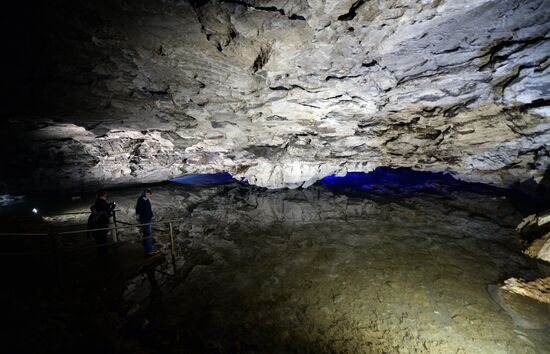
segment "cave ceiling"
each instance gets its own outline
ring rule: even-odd
[[[448,172],[464,180],[503,186],[530,180],[539,182],[550,164],[550,1],[424,0],[365,0],[129,1],[62,1],[23,5],[14,13],[11,49],[13,61],[7,80],[9,91],[2,113],[4,120],[2,144],[9,157],[0,177],[4,192],[37,189],[82,189],[125,184],[158,182],[185,174],[226,171],[253,184],[271,188],[307,186],[326,175],[351,171],[369,171],[378,166],[404,166],[419,170]]]

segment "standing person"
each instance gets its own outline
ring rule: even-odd
[[[150,223],[153,217],[153,214],[150,199],[152,195],[152,191],[149,189],[145,189],[138,199],[136,205],[136,215],[138,216],[140,224],[147,224],[143,226],[143,242],[145,253],[148,255],[153,255],[159,253],[159,251],[153,249],[152,234],[152,227]]]
[[[97,195],[97,199],[91,209],[95,209],[94,228],[108,228],[111,217],[116,206],[114,202],[109,204],[107,201],[108,193],[104,190],[99,190]],[[99,230],[92,233],[98,245],[97,250],[98,259],[103,260],[107,255],[108,251],[107,242],[108,230]]]
[[[87,229],[90,230],[95,229],[98,222],[98,216],[99,216],[96,208],[94,203],[90,208],[91,213],[90,213],[87,224]],[[87,236],[88,239],[92,237],[95,239],[96,237],[96,231],[88,231]]]

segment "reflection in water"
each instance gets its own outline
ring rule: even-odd
[[[170,181],[180,184],[187,185],[218,185],[234,183],[235,179],[228,173],[213,173],[209,174],[201,174],[189,175],[175,178]]]
[[[537,329],[520,328],[502,307],[494,301],[487,289],[511,275],[533,277],[535,273],[518,250],[514,227],[520,218],[505,200],[470,193],[453,194],[446,196],[418,196],[400,200],[354,198],[335,194],[321,187],[290,191],[261,191],[241,186],[230,189],[197,206],[181,228],[180,242],[183,249],[200,249],[212,256],[213,263],[196,267],[154,308],[154,341],[167,344],[165,350],[171,352],[190,347],[195,350],[217,352],[237,350],[244,352],[434,352],[532,353],[549,351],[550,333],[544,318],[533,318],[533,322],[541,324]],[[172,206],[184,194],[175,187],[167,187],[161,194],[159,212],[176,213]]]
[[[526,301],[506,298],[491,286],[511,276],[529,279],[537,275],[521,252],[514,229],[522,218],[505,198],[453,190],[444,195],[408,194],[404,196],[371,195],[367,198],[337,194],[321,186],[300,190],[265,190],[234,184],[204,188],[193,188],[173,184],[154,188],[153,206],[157,220],[184,219],[174,226],[177,238],[178,272],[175,277],[151,271],[124,284],[124,317],[136,323],[139,338],[159,352],[168,353],[204,352],[319,353],[335,352],[352,353],[408,352],[431,353],[550,353],[550,317],[547,307],[534,307]],[[132,223],[137,188],[110,192],[120,211],[119,220]],[[134,248],[121,249],[119,261],[127,262],[132,257],[143,257],[139,238]],[[117,234],[121,240],[131,240],[137,236],[126,229]],[[85,210],[90,204],[84,199],[70,207]],[[156,268],[170,273],[170,264]],[[73,216],[66,216],[64,220],[76,221]]]

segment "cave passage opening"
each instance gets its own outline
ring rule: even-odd
[[[335,192],[361,197],[366,197],[374,195],[404,198],[426,193],[444,196],[454,193],[474,193],[510,199],[524,215],[550,207],[550,202],[540,196],[528,194],[518,188],[503,188],[481,183],[463,181],[446,172],[419,171],[408,167],[396,167],[382,166],[368,172],[351,171],[342,176],[334,175],[325,176],[317,181],[317,183]],[[187,186],[211,186],[241,183],[248,185],[246,177],[239,180],[235,178],[228,172],[220,172],[216,173],[194,174],[174,178],[168,181]]]
[[[359,197],[366,197],[370,195],[376,195],[400,197],[411,197],[425,193],[446,196],[455,193],[472,193],[486,195],[496,198],[509,199],[519,212],[525,215],[538,212],[550,207],[550,201],[541,195],[528,194],[517,188],[503,188],[481,183],[466,182],[444,172],[417,171],[406,167],[379,167],[370,172],[349,172],[343,176],[329,175],[317,182],[337,193],[342,193]]]
[[[237,180],[233,178],[231,174],[226,172],[222,172],[218,173],[194,174],[174,178],[168,181],[184,185],[220,185],[233,183],[237,181]]]
[[[369,172],[349,172],[343,176],[330,175],[319,180],[319,183],[330,189],[341,191],[356,191],[371,192],[379,194],[402,195],[409,195],[420,192],[428,192],[440,194],[446,194],[456,191],[460,191],[480,193],[502,195],[510,194],[511,190],[496,187],[480,183],[474,183],[463,181],[454,177],[450,174],[442,172],[419,171],[404,167],[379,167]]]
[[[444,172],[417,171],[407,167],[391,167],[383,166],[368,172],[349,172],[342,176],[332,175],[326,176],[318,180],[316,184],[321,185],[336,193],[345,194],[365,198],[374,195],[389,197],[406,198],[425,193],[444,196],[461,192],[481,194],[502,198],[508,198],[526,215],[550,207],[550,201],[540,196],[525,193],[519,189],[511,188],[502,188],[481,183],[466,182]],[[13,215],[28,215],[32,207],[39,206],[39,210],[52,211],[52,196],[47,193],[43,195],[0,195],[0,214]],[[193,174],[177,177],[166,182],[193,188],[210,187],[240,183],[244,185],[249,185],[247,178],[236,179],[228,172],[214,172],[216,173]],[[67,195],[62,198],[64,204],[72,204],[71,200],[83,198],[85,195],[79,196]],[[60,196],[56,195],[53,200],[59,200]],[[93,190],[86,194],[93,194]]]
[[[460,180],[445,172],[418,171],[407,167],[389,167],[383,166],[368,172],[348,172],[345,176],[330,175],[322,178],[316,182],[335,191],[344,191],[348,190],[370,192],[382,194],[395,194],[406,195],[417,192],[432,192],[445,194],[454,191],[468,191],[480,193],[506,194],[509,190],[480,183],[473,183]],[[248,183],[245,177],[240,181],[227,172],[220,172],[216,173],[192,174],[174,178],[168,181],[185,185],[220,185],[238,182]]]

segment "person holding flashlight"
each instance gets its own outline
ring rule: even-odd
[[[117,204],[107,202],[108,192],[102,189],[98,191],[97,198],[92,208],[95,209],[94,226],[97,229],[108,228],[109,226],[110,219]],[[108,251],[108,243],[107,239],[109,230],[99,230],[92,233],[98,245],[97,250],[98,260],[102,261],[107,257]]]

